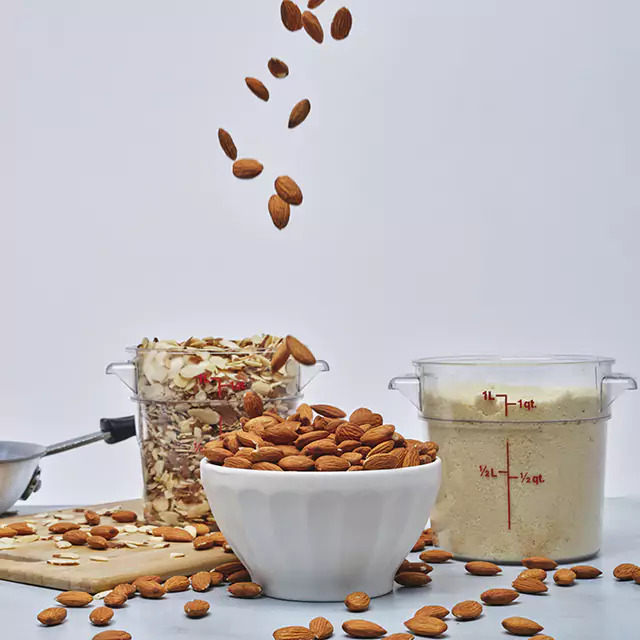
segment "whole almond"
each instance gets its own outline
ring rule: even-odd
[[[86,606],[93,601],[93,596],[83,591],[68,591],[59,594],[55,599],[58,602],[64,606],[73,608]]]
[[[534,578],[544,582],[547,577],[547,572],[542,569],[526,569],[519,574],[518,578]]]
[[[16,536],[17,534],[16,530],[11,528],[12,527],[5,526],[4,527],[0,527],[0,538],[7,538]]]
[[[308,0],[308,4],[307,5],[308,9],[312,10],[320,6],[324,1],[325,0]]]
[[[133,581],[133,586],[137,588],[138,583],[143,582],[155,582],[161,584],[162,580],[160,576],[156,575],[143,575],[145,576],[140,576]]]
[[[384,628],[377,624],[369,621],[356,619],[357,620],[348,620],[343,623],[342,626],[343,631],[349,636],[355,638],[379,638],[385,635],[387,632]]]
[[[242,570],[235,572],[228,576],[227,581],[232,584],[234,583],[247,582],[251,582],[251,576],[247,570]]]
[[[364,467],[361,465],[353,465],[346,471],[349,472],[364,471]]]
[[[396,428],[391,425],[380,425],[382,426],[372,428],[366,431],[360,438],[362,445],[367,446],[374,447],[382,442],[391,439]]]
[[[290,0],[284,0],[281,4],[281,18],[284,26],[290,31],[294,32],[299,30],[303,27],[301,10],[299,8],[295,3]]]
[[[262,594],[262,587],[256,583],[250,582],[243,583],[239,582],[228,586],[228,592],[232,595],[239,598],[254,598]]]
[[[234,454],[232,452],[222,448],[215,446],[210,446],[212,445],[211,441],[202,448],[202,452],[205,457],[211,462],[215,464],[222,465],[225,459],[232,456]]]
[[[120,630],[107,630],[99,633],[94,636],[92,640],[131,640],[132,636],[128,632]]]
[[[152,599],[157,599],[161,598],[165,595],[166,591],[165,587],[157,582],[147,581],[141,581],[136,584],[137,589],[140,594],[143,598]]]
[[[554,560],[545,557],[537,556],[532,556],[522,560],[522,564],[529,569],[542,569],[546,571],[554,570],[558,565]]]
[[[593,566],[585,565],[580,565],[570,568],[576,575],[576,579],[594,579],[598,577],[602,574],[602,571]]]
[[[197,536],[193,541],[194,549],[199,550],[207,550],[212,548],[216,545],[215,541],[209,534],[202,536]]]
[[[484,576],[492,576],[501,573],[501,568],[497,565],[490,562],[475,561],[466,563],[465,568],[467,572],[473,575]]]
[[[576,579],[576,574],[572,570],[568,569],[558,569],[554,574],[553,578],[555,583],[561,586],[569,586],[573,585]]]
[[[311,110],[311,102],[307,99],[303,99],[294,106],[289,117],[288,128],[291,129],[295,128],[304,122],[309,115]]]
[[[414,640],[414,636],[412,634],[406,633],[394,633],[396,634],[392,634],[385,636],[385,640]]]
[[[188,602],[184,606],[184,611],[187,617],[196,619],[206,616],[210,608],[209,603],[203,600],[193,600]]]
[[[124,606],[130,596],[122,589],[115,589],[108,593],[103,600],[103,603],[107,606],[111,608],[119,608]]]
[[[355,464],[360,464],[363,458],[361,454],[352,451],[350,452],[346,452],[340,456],[342,458],[348,461],[350,465]]]
[[[364,471],[377,470],[383,470],[394,469],[396,465],[396,458],[392,454],[389,453],[385,454],[379,454],[369,457],[364,461],[363,465]]]
[[[114,615],[114,611],[110,608],[106,606],[101,606],[93,610],[92,610],[89,616],[89,619],[92,624],[96,626],[105,626],[109,624]]]
[[[137,514],[135,512],[128,510],[120,510],[112,513],[112,519],[120,523],[129,523],[136,522],[138,518]]]
[[[372,448],[371,452],[369,453],[367,457],[380,454],[386,453],[390,453],[394,448],[395,444],[392,440],[388,440],[379,444]]]
[[[251,468],[254,470],[263,471],[274,471],[283,472],[283,469],[274,463],[266,462],[259,462],[253,464]]]
[[[249,159],[248,158],[236,160],[233,164],[232,170],[234,176],[240,179],[252,179],[260,175],[264,168],[261,163],[254,159]]]
[[[273,355],[270,364],[271,371],[275,373],[281,369],[286,363],[290,355],[289,349],[287,345],[286,340],[283,340],[279,346],[278,346]]]
[[[540,580],[533,578],[518,578],[512,583],[512,587],[520,593],[531,594],[540,594],[548,591],[548,587]]]
[[[334,634],[334,628],[330,621],[323,617],[317,617],[309,622],[309,629],[313,634],[317,640],[326,640]]]
[[[90,536],[96,536],[101,537],[107,540],[111,540],[116,537],[119,533],[119,529],[113,526],[105,525],[94,526],[90,531]]]
[[[315,460],[315,469],[320,472],[342,472],[347,470],[351,466],[348,460],[337,456],[325,455],[327,456],[321,456]]]
[[[440,549],[433,549],[422,552],[419,557],[423,561],[432,564],[439,564],[447,562],[453,558],[453,554],[447,551]]]
[[[491,605],[497,605],[497,606],[509,604],[518,598],[520,594],[516,591],[511,589],[501,589],[491,589],[484,592],[480,595],[481,600],[486,604]]]
[[[369,420],[370,420],[372,413],[370,409],[362,407],[353,411],[349,418],[349,423],[356,425],[366,424],[370,424]]]
[[[345,6],[337,11],[333,19],[331,26],[331,35],[336,40],[344,40],[350,33],[352,26],[353,20],[351,12]]]
[[[308,35],[315,41],[320,44],[324,41],[324,32],[321,24],[318,18],[314,14],[309,11],[302,12],[302,20],[303,26]]]
[[[420,608],[415,614],[413,618],[420,617],[432,617],[442,619],[446,618],[450,614],[449,610],[442,606],[436,605],[431,605]]]
[[[215,572],[220,573],[226,578],[235,573],[239,571],[246,570],[246,567],[239,561],[231,561],[217,565],[214,569]]]
[[[127,599],[135,595],[137,588],[133,584],[127,583],[121,583],[116,586],[112,591],[124,594]]]
[[[270,96],[269,92],[267,88],[259,79],[251,77],[245,77],[245,83],[252,93],[262,100],[266,102],[269,100]]]
[[[459,603],[454,606],[451,613],[458,619],[463,621],[474,620],[478,618],[482,615],[483,608],[481,604],[472,600],[468,600]]]
[[[36,531],[36,527],[30,523],[24,522],[17,522],[9,524],[9,528],[15,531],[15,535],[21,536],[28,535],[33,535]],[[79,528],[79,525],[77,525],[73,528]]]
[[[511,617],[502,621],[502,626],[511,634],[522,636],[533,636],[543,630],[542,626],[532,620],[520,617]]]
[[[62,623],[67,618],[67,612],[65,608],[61,607],[53,607],[45,609],[38,614],[37,618],[40,623],[45,626],[56,626]]]
[[[318,414],[326,418],[333,419],[343,418],[346,417],[346,413],[340,409],[334,406],[326,404],[316,404],[311,406],[312,410]]]
[[[218,586],[224,582],[225,578],[224,574],[221,573],[214,570],[209,572],[211,577],[211,586]]]
[[[298,437],[294,444],[298,449],[302,449],[313,442],[319,440],[326,439],[330,435],[328,431],[322,430],[317,430],[307,433],[303,434]]]
[[[340,444],[345,441],[359,441],[364,433],[363,429],[361,427],[347,423],[343,423],[335,430],[336,443]]]
[[[277,194],[273,194],[268,201],[268,209],[273,223],[276,228],[280,230],[284,229],[288,225],[290,218],[290,205],[286,202]]]
[[[344,601],[346,608],[350,611],[355,612],[359,612],[366,611],[369,607],[370,601],[370,597],[366,593],[362,592],[353,592],[346,597]]]
[[[264,430],[262,437],[265,441],[275,445],[286,444],[291,444],[297,440],[298,436],[294,427],[297,423],[284,422],[268,428]]]
[[[67,532],[72,530],[76,530],[80,529],[80,525],[76,523],[70,522],[57,522],[48,527],[49,532],[55,534],[63,534]],[[18,525],[22,523],[13,523],[10,527],[18,532]],[[34,533],[31,530],[30,533]],[[24,534],[18,534],[23,536]]]
[[[235,161],[238,154],[236,146],[230,134],[225,130],[219,127],[218,131],[218,135],[219,143],[224,153],[226,154],[228,158]]]
[[[243,395],[243,404],[245,412],[249,418],[253,418],[261,416],[264,410],[262,398],[258,394],[250,390]]]
[[[433,571],[433,567],[423,562],[411,562],[405,559],[396,572],[397,573],[407,572],[411,572],[429,573]]]
[[[298,626],[289,626],[278,629],[272,633],[275,640],[313,640],[314,636],[312,631],[306,627]]]
[[[407,448],[403,447],[397,447],[389,453],[394,456],[396,460],[396,468],[400,468],[404,467],[404,461],[408,452]],[[418,466],[412,464],[408,466]]]
[[[431,578],[428,574],[419,572],[409,571],[411,572],[401,572],[396,574],[394,579],[397,584],[406,587],[421,587],[431,583]]]
[[[614,569],[613,573],[614,577],[621,581],[629,581],[633,579],[635,574],[639,572],[640,568],[634,564],[628,563],[624,563],[619,565]]]
[[[76,546],[81,546],[85,545],[90,537],[91,537],[88,532],[79,530],[70,530],[62,535],[63,540],[72,544]]]
[[[164,582],[164,586],[167,592],[180,592],[188,590],[190,586],[190,581],[188,577],[184,576],[173,576],[168,579]],[[209,576],[209,582],[211,579]]]
[[[447,631],[449,625],[439,618],[426,616],[418,616],[404,622],[404,625],[414,634],[425,637],[439,637]]]
[[[164,541],[169,542],[191,542],[195,539],[188,531],[174,527],[169,527],[163,531],[163,536]]]
[[[286,343],[291,356],[298,362],[303,365],[311,366],[316,364],[316,358],[307,346],[291,335],[286,336]],[[292,204],[299,204],[302,200],[302,195],[297,196],[295,189],[299,189],[292,179],[284,180],[288,177],[281,177],[276,180],[276,190],[281,197]],[[289,195],[289,199],[283,196],[285,189]],[[281,190],[279,192],[279,184]]]
[[[414,552],[422,551],[426,546],[426,543],[422,537],[420,537],[416,543],[414,545],[411,550],[412,554]]]
[[[315,468],[315,462],[311,457],[300,455],[284,456],[277,464],[285,471],[309,471]]]
[[[89,525],[96,526],[100,524],[101,516],[94,511],[90,510],[85,510],[84,513],[85,522]]]
[[[271,58],[268,62],[268,68],[270,72],[274,77],[279,79],[286,78],[289,74],[289,69],[286,63],[279,59],[275,58]]]

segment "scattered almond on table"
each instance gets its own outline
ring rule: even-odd
[[[529,619],[521,617],[511,617],[502,621],[502,625],[510,634],[521,636],[534,636],[544,629],[540,624]]]
[[[64,622],[67,616],[67,612],[65,608],[61,607],[51,607],[53,608],[48,608],[40,612],[37,617],[38,621],[45,626],[56,626]]]

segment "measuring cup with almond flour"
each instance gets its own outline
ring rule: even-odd
[[[388,386],[405,394],[419,410],[431,440],[437,442],[442,463],[442,485],[431,520],[439,544],[459,558],[519,563],[526,556],[543,555],[565,563],[596,556],[601,546],[607,424],[612,403],[621,392],[638,388],[631,376],[611,372],[614,359],[586,356],[510,357],[506,356],[428,358],[414,361],[415,374],[394,378]]]

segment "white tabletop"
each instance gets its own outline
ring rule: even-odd
[[[222,586],[203,594],[188,592],[168,594],[162,601],[134,599],[116,612],[112,623],[106,628],[126,630],[137,640],[183,637],[198,639],[250,640],[269,639],[276,628],[291,625],[307,625],[316,615],[328,618],[336,629],[335,639],[344,640],[341,624],[347,619],[361,618],[380,623],[390,634],[406,631],[403,624],[418,608],[430,604],[444,605],[449,609],[458,602],[468,599],[478,600],[480,593],[489,588],[509,587],[521,567],[504,567],[502,576],[482,577],[467,575],[462,563],[452,562],[436,566],[432,574],[433,581],[429,586],[415,589],[397,588],[392,594],[373,600],[369,611],[362,614],[352,614],[340,603],[297,603],[269,599],[241,600],[230,597]],[[599,579],[577,581],[574,587],[557,587],[549,577],[549,593],[542,596],[521,595],[517,602],[505,607],[485,607],[483,616],[476,621],[462,622],[448,618],[449,629],[445,638],[477,639],[514,638],[502,630],[501,621],[510,616],[528,617],[543,625],[546,633],[557,640],[596,640],[609,639],[630,640],[637,637],[637,613],[640,606],[640,586],[632,582],[617,582],[612,575],[613,568],[624,561],[640,564],[640,499],[607,499],[605,514],[605,542],[601,555],[590,562],[605,572]],[[89,640],[102,629],[91,626],[88,620],[90,608],[69,610],[66,622],[58,627],[44,628],[35,619],[41,609],[56,605],[54,590],[7,582],[0,582],[0,608],[2,612],[2,638]],[[187,619],[183,612],[183,603],[195,598],[211,602],[210,615],[200,620]],[[51,507],[38,507],[22,513],[34,513]],[[418,560],[417,554],[412,554],[411,559]]]

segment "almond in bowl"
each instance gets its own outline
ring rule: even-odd
[[[363,591],[373,598],[392,591],[395,572],[422,532],[440,487],[441,469],[436,443],[406,439],[378,414],[362,407],[349,415],[333,405],[302,405],[286,421],[270,412],[246,421],[242,429],[227,435],[222,442],[204,447],[201,465],[201,479],[217,523],[235,552],[241,557],[253,580],[262,585],[265,595],[281,599],[305,601],[343,601],[350,592]]]

